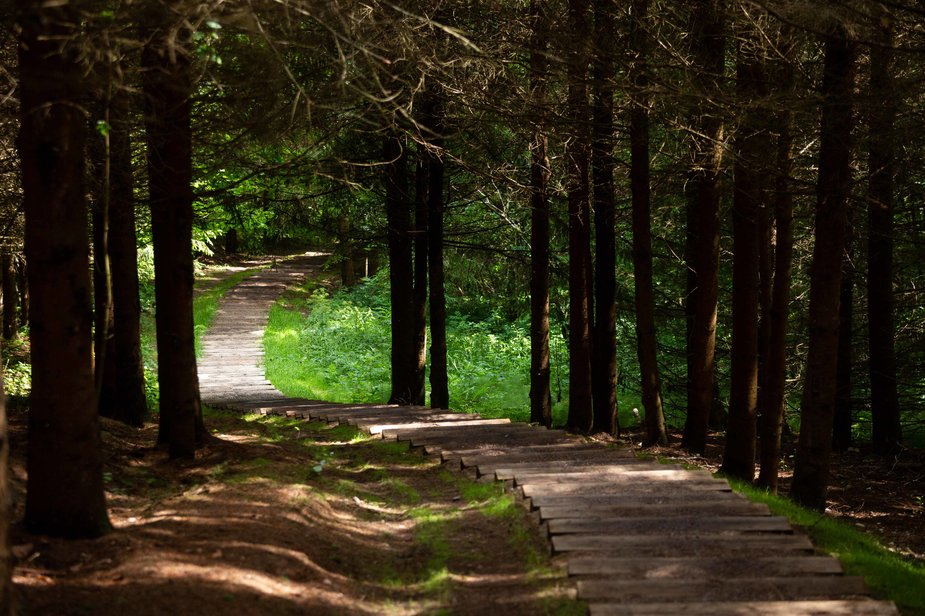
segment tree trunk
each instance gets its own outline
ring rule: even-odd
[[[550,239],[550,215],[547,193],[550,173],[545,118],[545,109],[547,102],[546,72],[547,68],[546,54],[548,50],[548,18],[543,0],[532,0],[531,5],[531,14],[534,21],[531,45],[531,100],[538,118],[531,146],[531,240],[531,268],[530,281],[531,303],[531,324],[530,329],[531,351],[530,385],[531,421],[551,428],[552,416],[550,382],[549,309],[550,285],[549,245]]]
[[[5,394],[3,386],[2,372],[0,372],[0,616],[11,616],[15,614],[14,587],[12,580],[14,560],[11,548],[11,539],[10,532],[13,519],[12,495],[10,487],[8,423],[5,402]]]
[[[443,244],[445,203],[444,198],[444,162],[439,154],[430,153],[429,158],[428,177],[429,181],[428,196],[428,255],[429,277],[430,328],[431,336],[430,359],[430,407],[444,409],[449,408],[449,399],[447,365],[446,316],[446,302],[444,286],[444,257]],[[443,144],[442,134],[443,126],[439,114],[443,112],[435,104],[433,120],[431,124],[434,136],[431,140],[433,146],[439,150]]]
[[[30,309],[30,301],[28,285],[27,264],[24,256],[18,256],[15,263],[15,268],[19,298],[20,313],[19,322],[20,327],[28,326]]]
[[[25,219],[25,250],[29,265],[32,388],[29,422],[25,524],[32,533],[76,538],[98,536],[110,530],[103,485],[99,426],[92,366],[91,298],[87,244],[88,231],[83,159],[87,124],[80,108],[84,100],[83,70],[75,48],[62,48],[62,42],[71,40],[81,21],[75,4],[58,5],[22,0],[19,51],[21,130],[18,142],[23,184]]]
[[[845,254],[842,260],[842,279],[840,288],[837,360],[835,409],[834,413],[832,447],[834,451],[844,452],[851,445],[853,416],[852,399],[852,360],[854,273],[851,255],[851,248],[853,232],[850,213],[848,216],[845,245]]]
[[[0,259],[0,269],[2,269],[2,334],[4,340],[10,340],[16,336],[17,330],[17,312],[18,297],[16,289],[16,281],[15,272],[13,264],[13,256],[8,253],[4,253]]]
[[[687,188],[687,260],[689,269],[688,284],[688,407],[682,445],[688,451],[700,453],[704,452],[710,419],[713,390],[717,307],[719,247],[719,207],[720,201],[719,180],[722,157],[723,120],[717,97],[722,91],[725,55],[725,2],[721,0],[697,0],[691,3],[691,50],[694,73],[692,77],[701,96],[695,105],[691,119],[691,167]]]
[[[356,283],[356,275],[354,267],[353,250],[350,235],[350,218],[346,213],[342,212],[338,218],[339,244],[341,260],[340,265],[342,286],[346,288],[353,287]]]
[[[568,177],[569,259],[569,405],[567,426],[570,430],[587,433],[591,430],[593,418],[592,397],[592,384],[591,297],[589,292],[591,283],[590,238],[591,234],[589,177],[590,137],[588,130],[589,119],[587,77],[587,49],[590,33],[587,5],[579,0],[569,0],[569,11],[573,45],[570,56],[568,82],[568,106],[572,133],[566,144],[566,165]]]
[[[129,101],[126,91],[117,91],[111,101],[110,165],[109,248],[113,311],[113,351],[117,387],[116,394],[117,404],[111,408],[111,417],[132,426],[140,427],[144,422],[148,410],[145,390],[144,367],[141,350],[139,288],[138,278],[134,188],[131,139],[132,126],[129,117]]]
[[[413,390],[414,394],[413,404],[422,405],[426,404],[427,327],[428,257],[428,159],[423,147],[419,144],[417,161],[414,232],[414,283],[413,296],[415,325],[414,330],[414,354],[416,358]]]
[[[894,305],[893,294],[893,223],[896,138],[895,125],[897,95],[894,81],[893,47],[894,39],[889,17],[885,15],[879,31],[881,45],[872,45],[871,50],[870,92],[875,98],[870,111],[868,214],[869,228],[868,259],[868,309],[872,425],[873,431],[872,438],[875,451],[888,455],[895,453],[902,441],[896,374]]]
[[[175,2],[169,6],[153,5],[144,25],[153,28],[142,53],[143,91],[146,102],[145,117],[151,222],[154,251],[156,318],[160,406],[158,443],[168,445],[171,458],[191,458],[207,437],[202,420],[194,346],[192,233],[193,210],[190,113],[192,87],[188,53],[189,33],[184,27],[177,31],[173,28],[174,13],[180,11],[179,3]]]
[[[645,414],[646,438],[643,445],[667,445],[667,439],[660,387],[660,377],[657,359],[657,342],[654,313],[653,272],[652,260],[649,132],[648,57],[651,45],[647,29],[649,0],[634,0],[631,9],[630,53],[633,60],[630,70],[630,79],[635,92],[629,115],[630,152],[630,184],[632,196],[632,215],[635,313],[636,319],[637,355],[640,366],[642,397]]]
[[[732,305],[733,322],[731,358],[730,404],[723,461],[721,470],[730,476],[750,483],[754,479],[757,427],[760,275],[759,218],[763,215],[766,196],[762,178],[767,174],[761,162],[768,149],[769,133],[763,121],[763,107],[767,94],[764,44],[756,26],[750,23],[743,26],[739,36],[737,59],[737,89],[740,107],[746,110],[735,141],[734,188],[732,217],[734,249]],[[754,13],[747,19],[760,19]]]
[[[415,354],[412,346],[415,321],[412,303],[414,287],[414,277],[410,234],[411,222],[407,185],[406,156],[403,145],[398,137],[392,135],[385,137],[384,150],[385,170],[386,210],[388,225],[388,235],[392,341],[391,356],[392,388],[389,404],[407,405],[415,403],[418,399],[415,389]]]
[[[823,98],[820,140],[820,153],[813,258],[810,275],[809,346],[801,408],[801,424],[791,496],[803,505],[821,510],[825,507],[829,476],[833,419],[835,400],[842,254],[844,250],[847,203],[850,180],[850,170],[855,44],[849,41],[844,27],[838,24],[826,39],[822,92]]]
[[[786,106],[777,114],[778,126],[774,196],[775,237],[774,274],[769,317],[769,337],[764,367],[765,374],[761,381],[764,411],[760,419],[760,469],[757,484],[776,493],[779,473],[781,431],[784,413],[787,355],[787,330],[789,314],[793,243],[792,221],[793,217],[793,203],[790,181],[793,159],[793,139],[792,134],[793,112]],[[782,59],[778,90],[788,101],[794,90],[795,70],[793,60],[795,49],[790,33],[784,30],[779,47]]]
[[[615,266],[616,262],[614,168],[614,115],[613,106],[615,73],[614,60],[614,5],[608,0],[593,0],[595,49],[593,66],[592,89],[593,105],[591,163],[592,168],[596,249],[594,277],[595,307],[593,355],[593,431],[616,435],[619,429],[617,410],[616,288]]]
[[[109,218],[111,183],[110,133],[108,129],[103,134],[89,133],[88,155],[91,169],[91,217],[93,260],[94,336],[94,369],[100,416],[111,417],[118,406],[115,350],[113,333],[114,323],[109,246]],[[95,95],[94,113],[90,118],[91,128],[101,121],[110,126],[108,94],[101,91]]]

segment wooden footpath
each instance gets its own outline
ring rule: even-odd
[[[569,576],[575,582],[578,598],[588,602],[590,615],[660,616],[673,615],[879,616],[899,614],[892,602],[871,600],[862,578],[843,575],[839,561],[816,551],[807,536],[793,529],[785,518],[772,516],[765,505],[752,503],[730,490],[728,483],[705,472],[638,459],[628,449],[600,444],[565,432],[468,414],[393,405],[344,405],[285,397],[263,377],[261,339],[271,304],[284,289],[321,265],[324,257],[298,257],[261,272],[239,284],[222,301],[213,325],[203,338],[203,357],[198,361],[202,396],[206,404],[235,410],[349,424],[382,438],[401,441],[458,469],[469,469],[481,477],[505,482],[537,516],[549,536],[552,551],[566,555]]]

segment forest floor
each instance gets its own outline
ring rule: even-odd
[[[114,530],[100,539],[69,541],[28,534],[19,523],[14,527],[15,581],[22,615],[280,614],[486,614],[581,614],[580,604],[572,600],[561,562],[549,558],[547,541],[526,511],[496,485],[477,483],[407,449],[407,445],[368,439],[350,428],[275,418],[243,418],[233,413],[211,412],[206,421],[215,439],[191,462],[168,461],[165,451],[154,448],[155,424],[136,430],[105,419],[102,425],[108,505]],[[12,473],[14,478],[16,519],[22,519],[24,501],[26,414],[15,410],[11,414]]]
[[[833,453],[827,514],[880,538],[884,545],[899,554],[925,563],[925,458],[925,450],[905,449],[895,457],[887,458],[876,455],[862,447],[839,453]],[[680,448],[681,431],[672,431],[669,435],[669,446],[640,450],[646,454],[674,460],[716,472],[721,466],[724,441],[721,433],[711,432],[705,454],[701,456],[689,454]],[[779,493],[788,494],[793,466],[785,463],[781,470]],[[784,460],[792,463],[795,452],[795,441],[784,438],[782,445]],[[639,448],[643,433],[634,429],[624,436]]]

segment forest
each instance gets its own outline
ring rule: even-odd
[[[847,452],[884,475],[902,468],[904,496],[922,532],[925,429],[925,144],[925,4],[916,0],[630,0],[338,0],[213,1],[0,0],[0,195],[3,367],[8,413],[26,421],[25,485],[13,491],[6,462],[12,438],[0,438],[0,536],[20,524],[32,534],[87,540],[111,531],[100,422],[156,426],[156,447],[177,463],[196,461],[210,442],[214,411],[201,404],[196,365],[203,326],[193,288],[205,265],[252,256],[324,251],[337,282],[312,283],[272,308],[265,344],[268,377],[288,396],[472,411],[629,443],[647,451],[677,450],[694,457],[715,452],[722,475],[822,512],[838,484],[832,457]],[[11,613],[11,546],[0,545],[4,584],[0,613]],[[276,352],[291,331],[301,331],[301,341]]]

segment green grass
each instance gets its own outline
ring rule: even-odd
[[[272,307],[264,340],[267,375],[277,388],[289,396],[347,403],[384,403],[389,397],[391,327],[387,277],[380,275],[356,286],[330,295],[316,283],[286,296]],[[450,301],[447,326],[448,350],[448,371],[451,407],[457,411],[478,413],[487,418],[507,417],[515,421],[529,422],[529,369],[530,355],[529,332],[525,322],[512,322],[486,308],[488,300],[482,299],[480,311],[472,308],[473,301]],[[562,401],[554,403],[554,424],[563,425],[566,419],[567,377],[556,371],[553,385],[555,398],[562,391]],[[631,408],[642,406],[637,399],[621,392],[621,423],[633,422]],[[560,332],[552,333],[553,350],[566,348]]]
[[[748,497],[751,501],[766,503],[774,515],[786,516],[792,524],[801,528],[809,535],[816,546],[838,557],[844,567],[846,574],[863,576],[876,597],[893,600],[899,605],[903,613],[925,616],[925,563],[912,561],[897,554],[883,545],[875,538],[858,530],[847,524],[833,519],[818,512],[806,509],[781,496],[774,495],[745,483],[729,480],[734,489]]]

